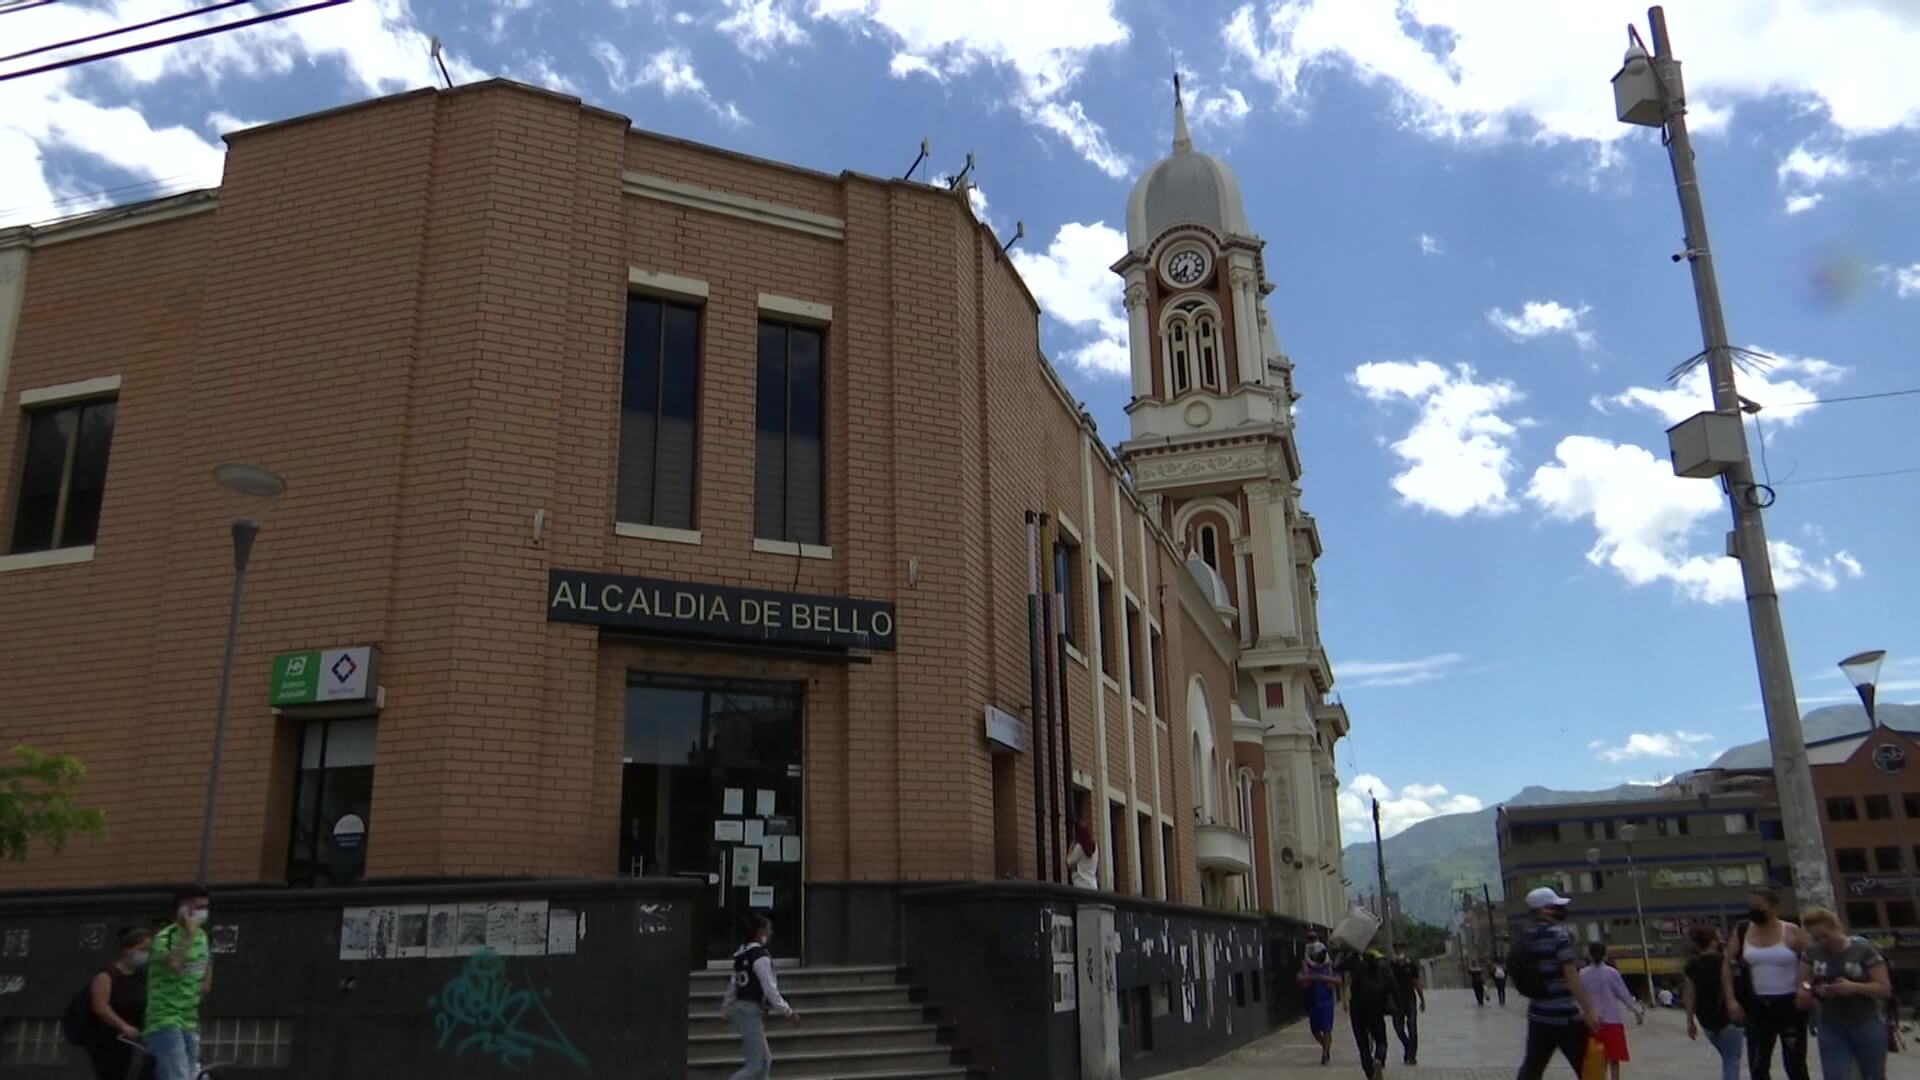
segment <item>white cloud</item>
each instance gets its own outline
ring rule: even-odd
[[[1616,122],[1606,81],[1620,67],[1625,24],[1635,20],[1646,33],[1643,0],[1594,0],[1584,3],[1540,3],[1535,0],[1264,0],[1239,7],[1221,31],[1230,53],[1275,88],[1283,105],[1303,108],[1311,95],[1311,73],[1334,67],[1391,90],[1403,124],[1432,136],[1461,139],[1522,138],[1608,142],[1638,130]],[[1816,104],[1843,135],[1861,135],[1920,126],[1920,81],[1907,76],[1910,58],[1920,52],[1920,10],[1904,0],[1725,0],[1678,9],[1673,26],[1694,117],[1722,127],[1732,102],[1776,95]]]
[[[1809,194],[1794,194],[1787,197],[1783,207],[1788,215],[1796,215],[1812,209],[1824,201],[1824,195],[1817,193]]]
[[[1380,799],[1382,838],[1389,838],[1420,822],[1442,815],[1474,812],[1484,808],[1484,803],[1473,795],[1451,793],[1444,785],[1433,783],[1415,783],[1406,785],[1397,793],[1378,776],[1362,773],[1341,787],[1336,798],[1343,835],[1350,841],[1370,841],[1372,837],[1372,798]]]
[[[1589,749],[1596,750],[1598,759],[1615,763],[1632,760],[1651,759],[1673,759],[1700,756],[1700,746],[1712,740],[1712,735],[1679,730],[1669,733],[1632,733],[1621,745],[1613,746],[1601,741],[1589,742]]]
[[[1811,150],[1804,143],[1795,147],[1778,165],[1776,172],[1780,184],[1789,190],[1784,203],[1788,215],[1796,215],[1816,207],[1825,197],[1813,189],[1831,181],[1846,179],[1856,174],[1855,166],[1843,151],[1824,152]]]
[[[699,102],[728,124],[740,127],[748,122],[735,104],[715,98],[693,65],[690,53],[681,46],[669,46],[652,53],[639,67],[631,67],[628,57],[609,41],[599,38],[590,48],[590,52],[603,68],[609,85],[618,93],[645,86],[654,88],[668,98],[687,96]]]
[[[1445,677],[1465,657],[1456,653],[1442,653],[1410,660],[1392,661],[1342,661],[1333,665],[1341,685],[1353,688],[1413,685]]]
[[[1669,581],[1685,599],[1710,603],[1730,602],[1745,595],[1739,563],[1720,552],[1719,531],[1712,532],[1711,555],[1692,550],[1691,541],[1708,521],[1727,513],[1716,484],[1674,476],[1669,462],[1640,447],[1587,436],[1566,436],[1555,449],[1555,461],[1534,471],[1526,496],[1550,516],[1562,521],[1589,520],[1598,536],[1585,556],[1590,564],[1611,569],[1633,586]],[[1831,591],[1843,579],[1861,576],[1859,562],[1845,551],[1815,558],[1792,543],[1776,540],[1769,543],[1776,587],[1783,591],[1805,586]]]
[[[1117,179],[1126,178],[1133,171],[1130,160],[1111,146],[1102,127],[1088,117],[1083,105],[1078,101],[1041,100],[1021,103],[1022,115],[1030,122],[1060,135],[1085,159],[1110,177]]]
[[[1127,319],[1123,307],[1123,282],[1109,267],[1128,250],[1124,234],[1102,222],[1064,224],[1043,253],[1016,247],[1009,257],[1047,315],[1071,329],[1083,340],[1066,354],[1073,367],[1087,373],[1126,376],[1131,372]]]
[[[1423,255],[1434,256],[1442,254],[1442,247],[1437,238],[1422,232],[1417,238],[1419,249]]]
[[[1570,337],[1583,349],[1592,349],[1596,343],[1595,334],[1581,324],[1590,311],[1588,304],[1570,307],[1553,300],[1524,302],[1520,313],[1514,314],[1497,307],[1487,313],[1488,321],[1513,341],[1525,341],[1552,334],[1564,334]]]
[[[1478,381],[1472,368],[1463,364],[1449,370],[1427,359],[1408,362],[1393,361],[1362,363],[1348,377],[1371,401],[1402,399],[1417,405],[1420,415],[1406,436],[1391,445],[1406,468],[1393,478],[1392,485],[1407,503],[1454,518],[1477,512],[1494,515],[1514,509],[1506,479],[1513,468],[1512,443],[1518,428],[1498,413],[1524,397],[1513,384],[1504,380]]]
[[[1888,276],[1899,298],[1904,299],[1920,296],[1920,261],[1907,266],[1887,268]]]
[[[757,59],[765,59],[780,48],[804,45],[809,41],[808,35],[784,4],[773,0],[721,0],[727,15],[715,24],[717,30],[729,37],[742,52]]]
[[[1775,357],[1776,361],[1763,371],[1736,371],[1736,386],[1743,397],[1760,405],[1764,422],[1784,427],[1792,425],[1818,406],[1792,403],[1812,401],[1820,396],[1821,389],[1844,378],[1850,369],[1824,360],[1769,353],[1757,346],[1748,346],[1751,351]],[[1676,385],[1661,387],[1633,387],[1610,397],[1594,399],[1593,404],[1604,412],[1609,405],[1650,410],[1670,425],[1713,408],[1711,382],[1705,363],[1692,368]]]
[[[1243,92],[1234,88],[1227,88],[1217,93],[1195,94],[1191,111],[1193,124],[1197,127],[1224,127],[1236,125],[1249,115],[1251,106]]]

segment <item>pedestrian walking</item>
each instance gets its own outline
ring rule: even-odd
[[[1069,869],[1071,884],[1076,887],[1091,890],[1099,890],[1099,863],[1098,848],[1091,829],[1083,818],[1073,823],[1073,835],[1066,862]]]
[[[67,1040],[81,1047],[87,1056],[97,1080],[130,1080],[134,1075],[133,1068],[136,1057],[146,1057],[137,1042],[141,1035],[147,1007],[146,969],[151,936],[145,929],[123,928],[117,936],[118,951],[114,961],[90,977],[70,1005],[64,1027]]]
[[[1888,967],[1878,950],[1866,939],[1848,934],[1832,911],[1815,907],[1803,912],[1803,927],[1811,939],[1805,954],[1805,970],[1819,1012],[1818,1048],[1823,1077],[1847,1077],[1854,1068],[1861,1080],[1885,1080],[1889,1045],[1883,1007],[1892,992]]]
[[[799,1016],[780,994],[773,962],[768,947],[772,937],[772,924],[764,915],[754,914],[746,918],[746,940],[732,957],[733,974],[722,1002],[722,1012],[742,1038],[743,1067],[731,1075],[731,1080],[768,1080],[773,1063],[765,1027],[765,1017],[770,1014],[798,1023]]]
[[[1411,957],[1406,942],[1396,943],[1394,959],[1391,964],[1395,992],[1393,1018],[1395,1034],[1403,1048],[1403,1063],[1410,1066],[1417,1065],[1419,1041],[1418,1015],[1427,1009],[1420,963]]]
[[[1738,927],[1722,968],[1723,991],[1734,1023],[1746,1025],[1750,1080],[1770,1080],[1772,1057],[1777,1043],[1788,1080],[1808,1080],[1808,1012],[1813,1006],[1813,996],[1802,988],[1801,959],[1809,943],[1804,929],[1780,917],[1778,893],[1769,887],[1752,892],[1748,921]]]
[[[1364,952],[1348,949],[1340,965],[1344,981],[1346,1005],[1362,1068],[1369,1080],[1381,1080],[1385,1076],[1387,1047],[1387,1019],[1397,995],[1392,966],[1378,950],[1370,948]]]
[[[1479,959],[1475,958],[1470,963],[1468,971],[1471,986],[1475,996],[1478,1007],[1484,1007],[1486,1000],[1486,974],[1484,966]]]
[[[1498,1003],[1502,1008],[1506,1005],[1508,974],[1504,965],[1496,961],[1492,969],[1492,978],[1497,997]]]
[[[147,975],[147,997],[143,1033],[147,1051],[153,1055],[156,1080],[196,1080],[201,1070],[200,1059],[199,1015],[201,1004],[214,981],[208,935],[204,928],[210,916],[210,896],[204,888],[192,887],[175,894],[173,920],[151,937]]]
[[[1546,886],[1532,890],[1525,900],[1536,921],[1516,943],[1510,972],[1520,992],[1529,997],[1527,1040],[1517,1080],[1541,1080],[1556,1050],[1564,1056],[1578,1077],[1581,1070],[1590,1034],[1599,1024],[1575,967],[1576,955],[1572,937],[1563,926],[1571,901]]]
[[[1713,926],[1699,925],[1690,932],[1697,954],[1686,964],[1682,1000],[1687,1019],[1687,1034],[1690,1039],[1697,1039],[1702,1029],[1721,1059],[1721,1080],[1739,1080],[1742,1053],[1745,1037],[1742,1027],[1732,1022],[1728,1007],[1730,999],[1725,995],[1722,977],[1724,958],[1719,932]]]
[[[1310,1031],[1321,1047],[1321,1066],[1327,1066],[1330,1061],[1336,1005],[1342,980],[1332,962],[1327,946],[1315,940],[1309,943],[1297,981],[1307,990]]]
[[[1611,1080],[1619,1080],[1621,1064],[1630,1060],[1629,1047],[1624,1023],[1626,1012],[1630,1011],[1638,1023],[1644,1022],[1644,1010],[1628,989],[1618,970],[1607,964],[1607,945],[1595,941],[1588,946],[1589,965],[1580,972],[1580,980],[1588,1001],[1594,1009],[1598,1023],[1593,1035],[1603,1049]]]

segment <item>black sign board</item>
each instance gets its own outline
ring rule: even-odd
[[[891,650],[895,648],[895,607],[891,602],[843,597],[831,597],[560,569],[552,569],[549,578],[547,620],[618,629],[777,645]]]

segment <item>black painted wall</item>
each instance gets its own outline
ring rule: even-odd
[[[292,1025],[292,1069],[223,1069],[222,1080],[334,1080],[546,1078],[677,1078],[683,1075],[687,1032],[691,914],[699,886],[675,881],[623,879],[460,883],[325,890],[215,891],[211,929],[224,950],[214,957],[214,988],[203,1008],[203,1023],[234,1018],[276,1019]],[[19,987],[0,996],[0,1025],[14,1018],[59,1017],[75,990],[109,958],[110,945],[89,947],[124,924],[146,924],[167,914],[167,892],[0,895],[0,941],[12,940],[14,955],[0,956],[0,984]],[[351,908],[538,900],[579,913],[586,927],[572,955],[515,955],[489,949],[467,956],[340,960],[342,911]],[[91,1075],[77,1050],[66,1065],[8,1068],[7,1075],[25,1080],[64,1080]],[[26,956],[18,955],[19,931],[27,931]]]

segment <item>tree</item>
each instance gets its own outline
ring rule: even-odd
[[[97,840],[105,835],[105,815],[98,809],[77,807],[73,797],[86,772],[83,764],[71,755],[43,753],[21,744],[13,750],[20,763],[0,765],[0,861],[24,862],[31,846],[39,841],[59,853],[70,835],[83,835]]]
[[[1394,922],[1394,936],[1396,943],[1405,943],[1414,959],[1424,959],[1441,955],[1445,952],[1448,933],[1443,928],[1401,914]]]

